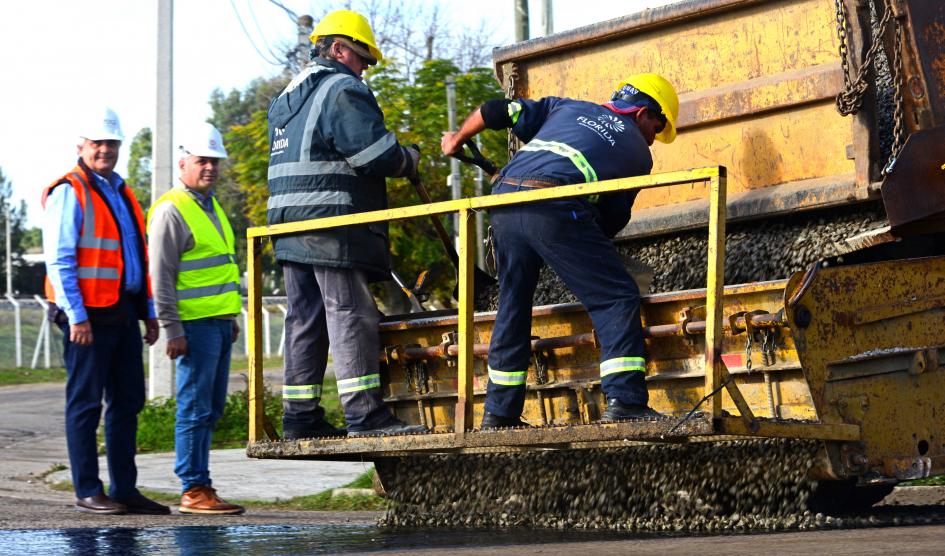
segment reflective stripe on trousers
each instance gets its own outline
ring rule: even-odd
[[[311,385],[283,385],[283,398],[286,399],[307,400],[320,399],[321,395],[321,384],[313,384]]]
[[[645,372],[645,359],[642,357],[617,357],[601,362],[600,367],[600,374],[601,378],[615,373],[624,372]]]
[[[337,381],[339,395],[357,392],[373,388],[380,388],[380,375],[377,373],[368,375],[346,379],[342,379]]]
[[[490,367],[488,368],[489,380],[496,384],[506,386],[522,386],[526,384],[526,377],[527,371],[514,371],[510,372],[497,370]]]

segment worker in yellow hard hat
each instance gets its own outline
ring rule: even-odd
[[[285,439],[414,433],[426,430],[424,426],[409,426],[394,417],[382,401],[379,368],[380,341],[378,327],[380,314],[368,286],[370,282],[390,279],[389,239],[386,224],[369,225],[295,234],[274,239],[274,253],[283,270],[287,298],[283,427]],[[313,59],[272,103],[269,110],[270,157],[268,179],[267,224],[276,224],[383,209],[387,207],[386,178],[408,176],[416,173],[420,153],[414,148],[400,145],[395,134],[385,127],[383,114],[368,86],[360,79],[365,69],[383,59],[370,26],[364,16],[350,10],[337,10],[323,17],[310,37],[314,44]],[[339,429],[326,422],[319,402],[330,342],[334,371],[348,429]]]
[[[526,377],[532,355],[530,346],[532,301],[542,266],[549,265],[589,311],[601,348],[601,387],[608,401],[603,421],[663,417],[649,408],[645,377],[646,366],[638,287],[625,268],[611,240],[629,221],[636,190],[600,195],[598,199],[572,198],[491,209],[490,213],[499,283],[498,309],[489,350],[487,395],[481,429],[528,425],[520,417],[524,405]],[[668,144],[675,140],[679,98],[670,82],[655,73],[634,74],[618,83],[610,101],[603,104],[559,97],[488,101],[475,110],[456,133],[445,133],[441,143],[443,154],[455,155],[466,141],[483,130],[509,128],[524,144],[494,181],[493,194],[500,194],[649,174],[653,164],[650,148],[655,139]]]

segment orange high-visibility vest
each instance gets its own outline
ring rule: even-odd
[[[122,239],[117,221],[103,198],[89,182],[88,177],[81,166],[76,166],[72,171],[54,182],[43,191],[42,204],[44,208],[48,196],[54,187],[67,182],[71,184],[83,213],[83,223],[76,251],[78,284],[85,306],[95,308],[109,307],[119,302],[124,263],[122,252]],[[122,191],[133,211],[138,232],[142,242],[143,270],[148,296],[151,297],[151,286],[148,274],[147,251],[143,213],[140,206],[129,188],[125,187]],[[55,303],[55,293],[47,276],[45,284],[46,298]]]

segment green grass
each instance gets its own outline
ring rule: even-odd
[[[21,355],[23,364],[29,364],[32,358],[41,324],[45,316],[45,312],[32,303],[24,303],[21,312]],[[0,367],[13,367],[15,363],[15,322],[14,313],[8,304],[0,312]],[[56,325],[52,325],[51,340],[51,364],[57,366],[62,365],[62,334]],[[44,360],[40,352],[40,361]]]
[[[139,417],[137,440],[139,453],[174,451],[174,430],[176,407],[176,399],[160,399],[147,402]],[[213,449],[245,447],[248,436],[248,423],[249,407],[247,393],[242,391],[233,393],[228,396],[223,416],[214,429]],[[343,426],[343,415],[337,395],[337,386],[333,377],[326,377],[323,386],[323,397],[320,403],[325,410],[327,419],[336,426]],[[272,393],[267,387],[264,391],[264,403],[266,415],[280,434],[283,413],[281,395]],[[104,442],[100,432],[99,444]]]
[[[945,475],[938,475],[925,478],[908,481],[901,483],[904,486],[945,486]]]
[[[65,382],[66,378],[66,370],[63,368],[54,368],[47,369],[43,368],[38,369],[20,368],[0,368],[0,386],[53,382]]]
[[[248,508],[302,511],[380,511],[386,509],[386,500],[376,495],[364,495],[332,497],[330,490],[318,494],[294,497],[286,500],[266,501],[234,499],[226,498],[225,492],[219,494],[232,503],[243,505]],[[156,491],[148,489],[140,489],[145,496],[166,504],[179,504],[180,496],[161,491]],[[369,470],[344,487],[347,488],[370,488],[373,483],[374,470]],[[70,481],[63,481],[49,485],[53,490],[68,491],[73,489]]]
[[[231,359],[230,368],[230,372],[240,372],[248,370],[248,359],[241,354],[237,357],[235,356]],[[284,366],[284,358],[281,356],[264,357],[263,368],[266,369],[282,369]]]

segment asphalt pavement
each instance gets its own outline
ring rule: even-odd
[[[45,488],[37,489],[36,484],[43,481],[50,483],[72,480],[68,469],[49,473],[55,466],[68,465],[64,427],[64,384],[33,384],[16,386],[0,387],[0,448],[4,456],[0,459],[0,496],[19,498],[61,500],[62,493]],[[212,450],[210,458],[211,477],[220,495],[228,499],[269,501],[319,493],[346,485],[373,466],[369,463],[355,462],[328,462],[297,460],[260,460],[247,458],[243,449]],[[174,453],[141,454],[136,458],[139,474],[138,487],[173,494],[180,493],[180,482],[174,474]],[[282,373],[267,373],[267,383],[278,389]],[[107,482],[107,464],[103,456],[100,460],[100,477]],[[245,387],[239,377],[233,376],[230,389],[240,390]]]

